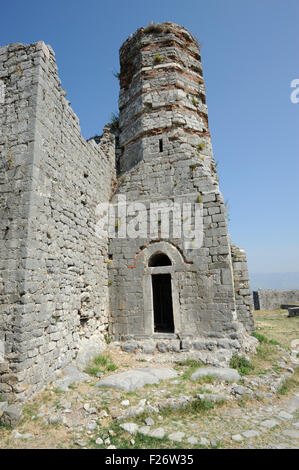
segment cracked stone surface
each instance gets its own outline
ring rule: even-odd
[[[196,380],[199,378],[207,376],[213,376],[220,380],[231,382],[236,382],[238,381],[242,378],[236,369],[229,368],[207,367],[202,367],[198,369],[191,375],[191,380]]]
[[[81,383],[90,380],[90,376],[88,374],[81,371],[75,366],[73,365],[68,365],[63,371],[64,376],[54,382],[54,386],[55,386],[63,391],[68,391],[69,389],[69,385],[73,384],[74,383]]]
[[[139,388],[143,387],[147,384],[154,384],[158,383],[162,380],[169,379],[176,377],[177,373],[174,369],[170,368],[142,368],[138,369],[134,369],[129,371],[123,372],[109,376],[101,380],[97,385],[98,387],[102,387],[119,389],[124,390],[128,392],[132,392]]]

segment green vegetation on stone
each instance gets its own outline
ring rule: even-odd
[[[239,356],[236,354],[234,354],[231,359],[230,364],[230,366],[238,371],[240,375],[246,375],[250,373],[254,370],[254,366],[250,363],[250,361],[243,356]]]
[[[100,354],[100,355],[94,358],[89,364],[84,371],[91,375],[95,376],[99,373],[104,373],[113,371],[117,369],[117,367],[113,361],[112,360],[109,354]]]

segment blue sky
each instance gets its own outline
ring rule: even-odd
[[[213,147],[219,171],[221,188],[230,206],[230,232],[232,241],[247,250],[250,272],[299,272],[299,214],[299,163],[299,105],[290,101],[290,82],[299,77],[299,0],[153,0],[149,1],[66,0],[46,2],[38,0],[17,0],[1,3],[0,45],[16,42],[30,43],[43,40],[54,49],[62,83],[73,108],[79,117],[84,137],[100,134],[105,123],[110,119],[111,113],[117,111],[118,81],[112,74],[119,70],[118,50],[123,41],[140,26],[145,26],[150,22],[172,21],[187,27],[202,45],[202,55]]]

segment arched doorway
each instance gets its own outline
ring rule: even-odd
[[[149,260],[149,267],[153,267],[170,266],[172,265],[172,263],[170,259],[166,254],[159,252],[152,255]]]
[[[152,277],[152,296],[153,302],[154,324],[154,332],[161,333],[174,333],[173,301],[172,296],[172,288],[171,273],[157,273],[153,270],[151,277]],[[154,254],[153,254],[149,260],[149,267],[154,268],[168,266],[172,266],[170,258],[164,253],[159,252]]]
[[[143,247],[136,258],[136,269],[138,276],[142,276],[143,298],[143,334],[148,335],[159,334],[159,328],[155,328],[154,299],[153,276],[161,274],[170,274],[170,283],[168,280],[168,286],[171,285],[172,317],[172,322],[167,322],[172,335],[180,334],[182,330],[181,323],[180,307],[179,288],[179,279],[186,268],[183,257],[177,248],[167,241],[158,241],[149,244],[148,246]]]

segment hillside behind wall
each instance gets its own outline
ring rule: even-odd
[[[265,310],[276,309],[281,308],[281,305],[286,304],[299,304],[299,290],[291,290],[287,291],[277,290],[272,290],[258,290],[253,292],[254,298],[254,305],[256,310]]]
[[[78,119],[69,106],[57,75],[57,70],[52,49],[41,42],[31,45],[14,44],[0,49],[0,78],[5,84],[5,101],[0,110],[1,135],[0,140],[1,159],[0,164],[0,338],[5,344],[5,363],[0,363],[0,391],[9,399],[23,399],[35,392],[54,377],[56,372],[76,355],[78,348],[96,337],[101,338],[108,322],[107,242],[96,237],[94,228],[97,221],[95,210],[98,204],[107,200],[110,192],[114,165],[114,137],[106,130],[99,144],[94,141],[86,142],[81,135]]]

